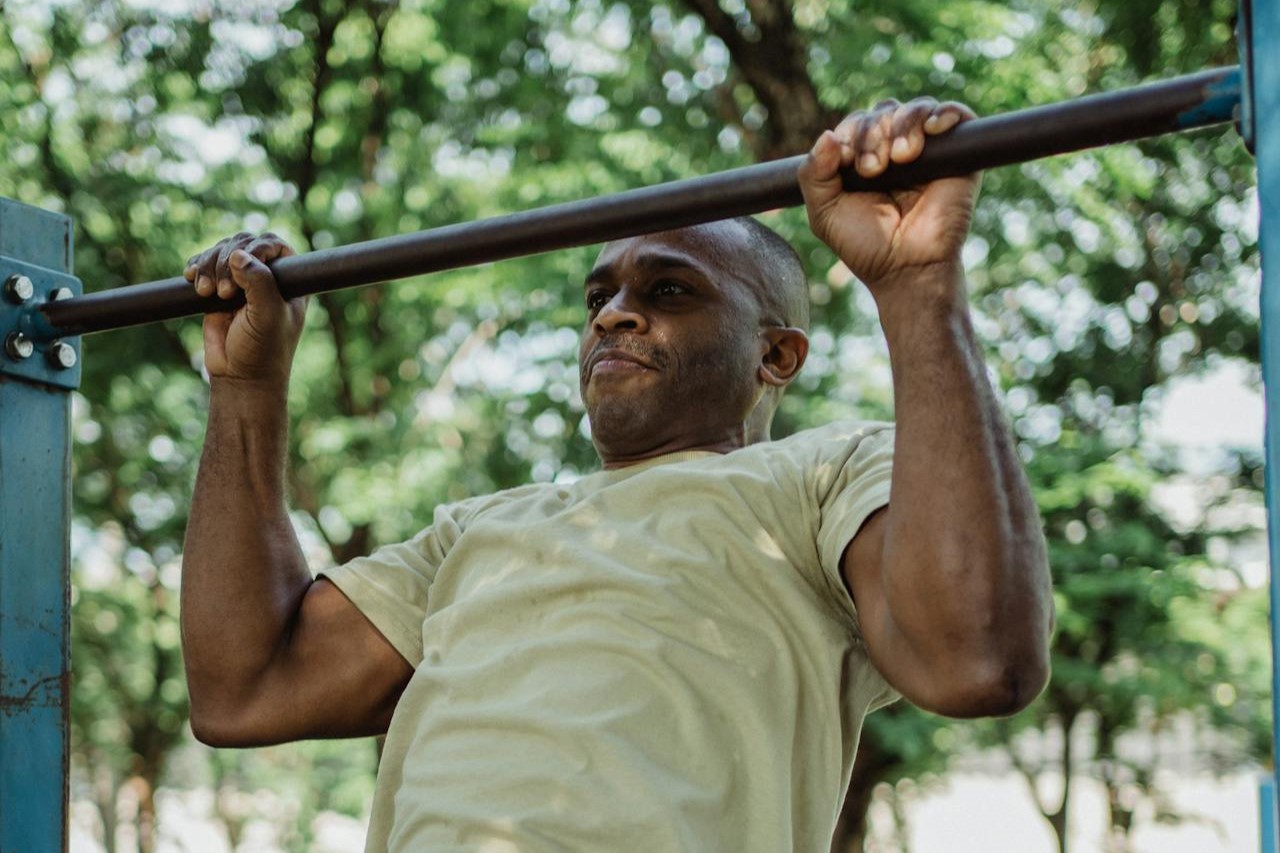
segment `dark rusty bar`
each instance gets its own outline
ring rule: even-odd
[[[705,176],[461,224],[317,251],[280,260],[271,264],[285,296],[311,294],[611,240],[802,204],[795,172],[805,157],[801,155]],[[845,185],[851,192],[897,189],[934,179],[1232,121],[1240,100],[1240,69],[1234,66],[970,121],[929,143],[921,159],[907,166],[895,166],[873,181],[846,173]],[[40,306],[53,337],[89,333],[235,308],[241,301],[198,297],[183,277],[102,291]]]

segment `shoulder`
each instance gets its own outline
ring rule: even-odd
[[[830,451],[856,445],[869,438],[892,431],[894,427],[893,422],[855,419],[850,418],[834,421],[821,426],[799,431],[769,444],[781,446],[793,445],[802,448],[813,448],[819,451],[826,449]]]
[[[841,466],[859,451],[867,452],[891,445],[894,425],[890,422],[846,419],[794,433],[782,439],[754,445],[746,450],[755,452],[772,461],[786,463],[805,468],[819,468],[823,466]]]
[[[433,526],[438,527],[443,524],[463,527],[489,513],[531,500],[536,500],[546,493],[555,489],[554,484],[542,483],[522,485],[437,506],[434,511]]]

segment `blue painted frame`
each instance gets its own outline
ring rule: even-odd
[[[1280,580],[1277,576],[1277,561],[1280,557],[1280,392],[1280,381],[1280,273],[1273,274],[1280,266],[1280,58],[1264,46],[1280,43],[1280,0],[1241,0],[1241,60],[1247,71],[1241,130],[1257,161],[1260,214],[1259,238],[1262,263],[1261,313],[1261,355],[1265,395],[1266,426],[1265,439],[1270,585],[1272,663],[1273,751],[1280,738],[1280,605]],[[1280,770],[1273,761],[1270,796],[1260,793],[1263,852],[1280,852],[1275,830],[1277,823],[1275,792]]]
[[[53,368],[43,356],[50,342],[40,340],[32,357],[18,362],[0,352],[0,852],[34,853],[67,849],[69,665],[70,389],[79,384],[78,365],[66,371]],[[81,283],[72,276],[73,230],[70,218],[0,198],[0,282],[17,273],[30,277],[36,293],[28,303],[16,304],[0,296],[0,329],[34,331],[33,307],[46,300],[54,287],[69,287],[78,295]]]
[[[50,367],[40,356],[51,344],[48,326],[31,304],[15,305],[0,299],[0,344],[11,331],[22,331],[38,343],[35,357],[19,363],[0,353],[0,853],[67,850],[69,669],[70,391],[80,384],[79,365],[65,371]],[[1280,283],[1270,286],[1271,258],[1280,258],[1280,59],[1257,47],[1280,42],[1280,0],[1242,0],[1240,44],[1244,82],[1240,105],[1241,132],[1258,161],[1263,279],[1261,301],[1263,377],[1267,389],[1280,387]],[[82,288],[72,274],[73,227],[69,218],[0,198],[0,283],[13,273],[26,274],[36,286],[36,304],[55,287],[70,287],[77,296]],[[1271,629],[1273,660],[1273,743],[1280,742],[1280,584],[1275,567],[1280,555],[1280,395],[1267,394],[1266,485],[1271,566]],[[1276,789],[1280,788],[1280,768],[1274,767],[1259,787],[1260,821],[1263,853],[1279,853]],[[1217,109],[1229,109],[1235,94],[1224,90],[1214,103]],[[79,355],[79,340],[67,340]]]

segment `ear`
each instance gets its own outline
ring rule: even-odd
[[[761,340],[764,351],[758,371],[758,375],[761,381],[768,385],[783,388],[791,382],[801,369],[807,357],[809,345],[806,333],[802,329],[791,327],[769,327],[761,330]]]

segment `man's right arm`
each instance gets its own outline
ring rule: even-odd
[[[194,259],[185,273],[202,296],[217,292],[225,299],[244,289],[247,304],[232,314],[207,314],[204,327],[206,364],[211,384],[209,422],[186,534],[181,595],[181,621],[193,730],[199,740],[218,746],[251,746],[309,737],[356,736],[383,733],[413,668],[331,582],[312,579],[287,513],[284,488],[288,417],[286,399],[291,360],[301,331],[305,301],[281,299],[267,263],[292,251],[276,237],[239,235]]]

